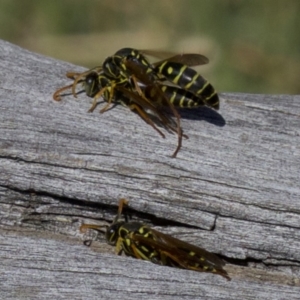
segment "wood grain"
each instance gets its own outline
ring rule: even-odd
[[[32,53],[4,41],[0,41],[0,229],[0,260],[2,264],[0,275],[0,288],[3,299],[229,299],[299,299],[300,287],[300,171],[300,96],[277,95],[221,94],[221,107],[219,113],[205,108],[189,111],[181,111],[183,129],[190,138],[183,141],[183,147],[175,160],[170,157],[176,146],[176,136],[166,132],[166,139],[162,139],[153,129],[125,107],[117,106],[103,114],[87,112],[92,100],[82,94],[76,99],[69,95],[60,102],[52,101],[52,94],[56,89],[69,83],[64,76],[67,71],[83,71],[83,68]],[[225,267],[232,279],[230,283],[220,276],[158,266],[126,257],[115,256],[101,238],[88,249],[82,243],[83,236],[78,229],[81,223],[111,221],[116,213],[118,201],[122,197],[128,198],[133,220],[140,220],[160,230],[219,254],[229,263]]]

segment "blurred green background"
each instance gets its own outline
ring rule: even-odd
[[[99,65],[105,57],[112,54],[122,47],[128,46],[140,49],[162,49],[180,53],[195,52],[204,54],[210,59],[210,63],[196,69],[212,82],[219,92],[277,93],[300,94],[299,80],[300,76],[300,0],[150,0],[19,0],[0,0],[0,38],[11,42],[33,51],[88,67]]]

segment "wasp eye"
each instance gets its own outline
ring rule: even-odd
[[[111,227],[107,229],[106,234],[106,239],[109,244],[113,245],[115,244],[117,239],[116,230],[112,227]]]
[[[86,80],[86,84],[89,85],[91,85],[93,83],[94,79],[95,78],[88,77]]]

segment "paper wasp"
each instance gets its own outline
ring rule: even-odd
[[[204,56],[200,54],[179,54],[166,58],[161,61],[150,64],[144,54],[147,54],[152,56],[163,55],[167,55],[166,53],[146,50],[138,50],[130,48],[123,48],[118,51],[112,56],[108,57],[103,64],[103,72],[112,77],[120,79],[132,76],[133,80],[148,84],[149,82],[168,81],[179,86],[183,89],[196,95],[201,100],[196,106],[197,100],[193,106],[194,107],[204,105],[206,105],[215,109],[219,109],[219,100],[218,95],[211,84],[193,69],[189,67],[208,63],[208,59]],[[179,107],[186,107],[184,106],[179,104]],[[144,75],[147,74],[148,78]]]
[[[162,107],[169,107],[173,113],[177,120],[178,147],[178,151],[182,141],[182,131],[180,125],[180,115],[175,107],[186,107],[191,108],[205,105],[219,110],[219,100],[218,95],[211,84],[189,66],[201,65],[208,63],[208,59],[204,56],[200,54],[177,54],[152,64],[149,63],[144,54],[155,56],[163,54],[164,57],[167,53],[159,53],[154,51],[142,50],[138,50],[130,48],[123,48],[118,51],[112,56],[108,57],[103,64],[103,72],[109,76],[118,80],[129,79],[139,92],[139,84],[146,85],[146,95],[149,100],[149,94],[147,91],[151,85],[150,95],[150,99],[158,104]],[[172,87],[165,84],[166,81],[178,85],[181,89],[173,90],[177,87]],[[173,157],[178,153],[175,151]],[[138,93],[143,96],[142,92]]]
[[[119,221],[123,210],[123,206],[128,204],[128,200],[120,199],[119,203],[118,212],[111,225],[107,226],[102,226],[87,224],[82,224],[79,231],[84,232],[88,229],[92,229],[104,233],[108,244],[116,247],[116,254],[121,255],[123,251],[125,255],[152,262],[156,264],[202,272],[209,272],[221,275],[227,279],[231,280],[228,274],[222,267],[226,264],[219,257],[201,248],[175,238],[169,235],[160,232],[138,222]],[[106,227],[105,233],[100,228]]]
[[[102,96],[107,103],[105,107],[99,112],[104,113],[112,103],[121,103],[137,113],[144,121],[150,125],[163,137],[165,136],[152,120],[151,113],[156,117],[157,121],[167,129],[177,133],[178,139],[178,143],[172,157],[176,156],[182,144],[182,136],[187,137],[182,131],[180,124],[180,116],[175,107],[186,107],[191,108],[206,105],[213,107],[217,110],[219,103],[218,96],[210,84],[192,69],[187,66],[207,63],[209,59],[199,54],[192,54],[176,55],[155,64],[150,64],[143,54],[137,50],[129,48],[123,48],[114,55],[107,58],[101,66],[80,74],[76,73],[68,73],[66,76],[74,80],[73,84],[57,90],[52,97],[57,101],[61,99],[61,93],[65,90],[71,88],[75,98],[76,96],[76,85],[82,82],[84,90],[89,97],[94,97],[94,102],[89,112],[93,111],[97,104],[97,99]],[[164,81],[168,80],[183,86],[183,82],[190,80],[190,84],[185,84],[185,88],[166,85]],[[174,77],[175,71],[170,74],[165,74],[175,65],[180,72],[179,81]],[[177,119],[175,123],[166,112],[164,108],[169,108]],[[194,74],[193,78],[188,78],[189,74]],[[149,55],[154,52],[148,51]],[[183,61],[186,65],[182,65]]]

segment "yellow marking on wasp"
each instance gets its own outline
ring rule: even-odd
[[[172,95],[169,100],[170,100],[171,103],[174,103],[176,97],[176,93],[174,92],[173,91]]]
[[[147,61],[143,60],[142,59],[142,63],[144,66],[148,66],[149,65]]]
[[[197,103],[191,100],[189,100],[188,103],[188,105],[187,105],[189,108],[197,106]]]
[[[183,95],[179,101],[179,105],[180,107],[184,107],[184,102],[185,98]]]
[[[205,261],[205,258],[204,257],[200,257],[201,262],[202,261]]]
[[[143,251],[148,253],[149,251],[150,250],[146,247],[144,246],[141,246],[141,248]]]
[[[172,67],[168,67],[167,72],[170,76],[171,73],[172,75],[173,69]]]
[[[153,257],[157,256],[158,252],[157,254],[157,251],[154,250],[154,252],[153,250],[149,256],[149,258],[153,258]]]
[[[187,67],[188,66],[183,66],[180,70],[178,74],[173,80],[173,82],[177,84],[180,79],[182,76],[182,75],[186,69]]]
[[[125,236],[129,233],[127,229],[126,229],[121,226],[119,229],[118,235],[121,237],[121,236]]]
[[[204,84],[202,88],[197,91],[196,94],[201,94],[205,88],[209,85],[209,82],[206,82],[206,84]]]
[[[212,98],[213,96],[217,94],[216,91],[215,92],[210,95],[211,96],[206,97],[206,100],[208,100]],[[215,104],[219,101],[217,101],[213,104]]]
[[[136,247],[135,250],[140,257],[140,258],[145,260],[149,260],[149,257],[146,255],[141,251],[140,250],[140,249]]]
[[[200,75],[196,73],[189,83],[184,86],[185,89],[188,89],[192,86],[199,76]]]
[[[196,253],[192,251],[190,252],[189,253],[190,256],[194,256]]]
[[[125,242],[127,246],[130,246],[131,244],[131,240],[129,239],[125,239]]]
[[[122,247],[122,242],[123,242],[121,237],[119,237],[116,244],[116,252],[118,255],[121,251]]]
[[[163,73],[164,68],[167,62],[168,61],[164,62],[163,64],[158,67],[159,73]],[[149,71],[150,73],[150,70]]]

